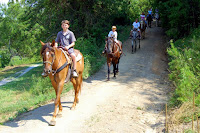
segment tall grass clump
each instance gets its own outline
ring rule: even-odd
[[[175,89],[173,93],[172,97],[170,100],[170,106],[174,107],[177,106],[182,106],[186,104],[184,103],[192,103],[193,97],[193,93],[195,93],[195,105],[198,109],[200,106],[200,55],[200,38],[199,34],[200,32],[200,28],[199,28],[195,30],[194,30],[192,34],[189,36],[185,38],[178,40],[175,42],[171,41],[171,47],[167,49],[170,58],[169,67],[169,68],[171,72],[169,75],[169,79],[174,83]],[[186,119],[187,115],[182,118]],[[191,111],[191,107],[189,110]]]

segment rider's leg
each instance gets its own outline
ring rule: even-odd
[[[105,54],[107,48],[107,44],[106,42],[105,47],[102,53],[103,54]]]
[[[78,77],[78,75],[76,71],[76,57],[74,53],[71,53],[70,55],[72,59],[73,63],[73,69],[72,73],[73,77]]]
[[[118,45],[120,52],[121,54],[122,52],[122,47],[119,43],[118,41],[114,42]]]
[[[141,38],[141,32],[138,28],[138,30],[140,36],[140,40]]]

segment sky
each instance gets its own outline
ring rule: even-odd
[[[7,4],[9,0],[0,0],[0,3],[3,4]],[[15,1],[16,0],[14,0],[14,1]]]
[[[0,0],[0,3],[3,4],[7,4],[9,0]]]

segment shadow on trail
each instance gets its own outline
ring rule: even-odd
[[[48,121],[44,118],[48,116],[52,117],[53,112],[52,112],[54,109],[54,105],[55,107],[54,103],[50,103],[52,104],[48,104],[35,109],[28,112],[22,114],[18,116],[15,120],[6,122],[5,124],[6,126],[15,127],[19,127],[24,125],[30,120],[39,120],[43,122],[48,124],[49,126],[49,119]],[[72,102],[62,102],[62,106],[64,110],[66,108],[70,110],[71,106],[74,103]],[[19,120],[23,122],[22,123],[18,123]],[[70,104],[69,106],[64,104]],[[35,115],[32,115],[33,114]]]

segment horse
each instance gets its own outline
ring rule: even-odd
[[[151,22],[153,19],[151,14],[149,14],[147,15],[148,27],[152,28],[151,27]]]
[[[130,35],[132,39],[132,55],[133,53],[133,48],[136,53],[137,45],[137,41],[138,39],[139,47],[140,49],[140,37],[138,33],[138,30],[135,28],[131,30]]]
[[[52,43],[48,42],[49,43],[44,43],[41,41],[40,41],[42,46],[41,51],[41,53],[40,53],[43,59],[44,71],[49,77],[56,94],[56,98],[54,103],[55,105],[54,111],[52,119],[49,124],[49,125],[54,126],[56,123],[56,116],[60,117],[61,115],[62,117],[62,108],[60,96],[62,92],[64,84],[66,81],[66,76],[68,81],[70,80],[72,82],[75,93],[74,101],[72,106],[71,109],[75,109],[77,103],[79,102],[78,95],[81,90],[82,86],[82,80],[83,80],[82,76],[84,68],[84,58],[81,52],[78,52],[77,53],[78,50],[75,51],[76,55],[78,53],[79,57],[79,61],[77,61],[76,70],[78,74],[78,76],[77,78],[73,78],[71,75],[71,61],[69,55],[64,54],[64,50],[55,47],[55,42],[53,39]],[[57,115],[57,108],[59,105],[59,110]]]
[[[159,23],[160,17],[158,13],[155,13],[156,25],[157,28]]]
[[[145,31],[147,26],[145,22],[145,20],[141,20],[140,25],[141,39],[144,39],[145,37]]]
[[[116,75],[119,71],[119,62],[121,55],[119,47],[115,42],[113,37],[109,37],[107,38],[106,39],[107,46],[106,50],[107,48],[106,53],[107,58],[108,74],[108,79],[107,79],[109,82],[110,78],[110,68],[111,64],[113,64],[113,68],[114,78],[116,78]],[[122,47],[122,42],[118,40],[119,45],[120,43],[121,49]]]

